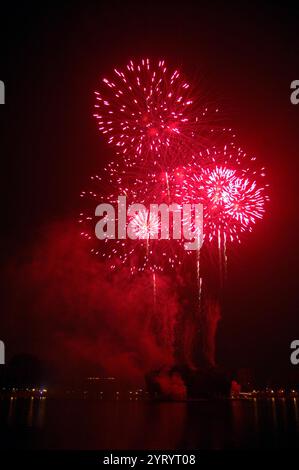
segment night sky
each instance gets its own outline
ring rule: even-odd
[[[0,107],[0,150],[2,169],[1,250],[4,294],[0,320],[0,337],[6,344],[8,358],[19,352],[33,352],[39,356],[39,326],[37,302],[33,295],[35,275],[29,289],[26,263],[31,264],[38,247],[48,247],[45,234],[54,233],[59,240],[59,227],[72,226],[77,230],[76,220],[79,206],[79,194],[89,177],[113,158],[113,153],[98,133],[93,117],[93,93],[101,77],[117,65],[126,64],[128,59],[144,57],[165,58],[169,64],[184,70],[188,78],[199,83],[209,100],[220,105],[247,152],[253,154],[266,166],[271,198],[265,218],[233,253],[230,262],[225,304],[217,340],[217,361],[231,370],[249,366],[264,383],[270,379],[299,382],[299,367],[291,366],[289,358],[291,341],[299,338],[298,306],[298,205],[299,105],[295,106],[290,103],[290,83],[299,78],[299,38],[298,34],[299,8],[287,2],[261,5],[257,2],[220,3],[214,2],[123,2],[111,1],[100,6],[100,2],[54,7],[32,5],[27,2],[19,6],[1,7],[0,56],[0,78],[6,84],[6,104]],[[51,327],[47,333],[51,340]]]

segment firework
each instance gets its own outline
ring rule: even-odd
[[[175,161],[188,158],[196,151],[206,145],[209,135],[214,137],[217,130],[218,108],[212,111],[205,104],[195,100],[190,86],[178,70],[170,70],[162,59],[156,62],[147,59],[143,59],[139,62],[130,61],[125,70],[115,69],[111,79],[104,78],[100,90],[95,92],[96,100],[94,117],[97,121],[99,130],[106,138],[109,144],[113,145],[129,164],[134,165],[134,158],[143,163],[149,160],[152,165],[162,161],[164,166],[171,167]],[[232,130],[221,128],[221,132],[229,132]]]
[[[241,232],[251,231],[257,220],[263,217],[265,210],[265,204],[268,199],[265,191],[267,187],[261,179],[265,177],[264,168],[258,170],[254,166],[255,158],[250,158],[240,149],[224,147],[224,149],[208,151],[197,158],[185,170],[185,178],[179,191],[184,194],[185,201],[199,202],[203,203],[204,219],[204,237],[210,241],[220,236],[227,241],[240,241]]]
[[[84,202],[84,209],[80,214],[79,221],[82,227],[81,235],[91,244],[90,252],[108,261],[113,270],[122,265],[128,266],[133,274],[148,269],[153,272],[162,271],[167,268],[174,269],[182,263],[182,258],[185,251],[182,240],[151,238],[154,234],[160,231],[160,217],[153,214],[148,210],[150,204],[157,204],[174,202],[175,187],[173,174],[163,173],[149,173],[142,180],[118,172],[118,166],[111,163],[106,170],[109,177],[106,181],[97,175],[91,177],[91,189],[87,191],[82,191],[81,196]],[[131,236],[124,239],[113,239],[97,240],[94,233],[97,219],[94,214],[96,206],[103,202],[116,206],[119,195],[126,196],[128,206],[135,203],[144,204],[145,209],[130,216],[126,228],[130,230]],[[170,223],[170,232],[172,227]]]
[[[131,229],[136,239],[144,239],[149,241],[160,229],[160,221],[159,217],[152,213],[147,209],[138,212],[138,213],[131,217],[130,222]]]
[[[203,236],[205,248],[201,251],[201,242],[197,246],[193,258],[196,262],[190,274],[197,278],[197,312],[193,319],[188,315],[186,332],[189,338],[189,329],[200,336],[205,359],[210,365],[215,366],[215,334],[220,315],[220,300],[227,269],[227,243],[240,242],[243,234],[251,231],[258,220],[264,216],[266,204],[268,199],[264,168],[259,168],[254,157],[249,156],[236,146],[232,130],[222,126],[218,109],[206,104],[203,93],[194,90],[178,70],[168,68],[164,60],[155,61],[143,59],[137,62],[130,61],[124,69],[114,69],[112,78],[104,78],[95,94],[95,117],[99,131],[120,157],[106,166],[102,176],[91,176],[90,190],[81,192],[83,209],[80,215],[81,234],[90,246],[91,253],[100,257],[114,270],[123,266],[128,267],[132,274],[147,271],[152,284],[153,304],[153,319],[156,319],[159,272],[173,270],[177,273],[176,280],[182,279],[183,270],[176,271],[186,255],[190,255],[195,250],[186,251],[182,239],[155,236],[162,231],[162,220],[149,210],[150,205],[172,204],[181,208],[186,204],[203,204],[203,235],[195,224],[189,228],[198,240]],[[124,223],[119,211],[113,213],[113,221],[119,233],[119,226],[124,224],[127,236],[98,239],[94,228],[100,223],[111,222],[110,215],[98,221],[94,211],[99,204],[106,203],[116,207],[122,196],[126,196],[127,205],[143,204],[144,209],[129,212]],[[186,356],[187,363],[192,366],[192,339]],[[185,213],[181,224],[193,224]],[[219,281],[215,273],[214,265],[219,266]],[[170,232],[174,226],[174,219],[167,225]]]
[[[179,70],[169,71],[164,60],[160,60],[156,65],[148,59],[144,59],[137,63],[129,62],[125,71],[114,69],[114,75],[112,79],[103,78],[103,91],[95,92],[96,98],[96,111],[94,115],[98,122],[99,131],[106,136],[109,143],[117,147],[118,151],[124,155],[129,154],[144,159],[150,154],[154,155],[155,159],[160,157],[162,151],[171,148],[174,142],[179,145],[182,141],[182,135],[188,134],[189,120],[188,113],[193,101],[190,95],[190,86],[181,76]]]

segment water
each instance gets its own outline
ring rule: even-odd
[[[5,449],[156,449],[217,449],[292,448],[299,447],[299,427],[298,400],[294,399],[235,400],[201,401],[175,403],[138,401],[130,402],[113,401],[109,402],[84,400],[24,399],[18,398],[13,400],[5,399],[0,400],[0,448]]]

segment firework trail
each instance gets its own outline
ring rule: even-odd
[[[265,173],[264,169],[256,167],[255,158],[249,157],[241,149],[231,145],[227,145],[222,148],[216,147],[201,153],[189,164],[181,169],[182,180],[177,183],[177,192],[181,200],[186,203],[201,203],[203,207],[203,236],[205,251],[211,256],[216,251],[218,259],[219,281],[220,293],[227,274],[227,255],[228,244],[240,243],[242,236],[251,231],[257,221],[264,216],[266,203],[268,199],[267,192],[268,185],[264,183]],[[210,363],[214,365],[214,343],[215,331],[220,315],[219,307],[211,300],[208,291],[203,295],[203,277],[201,265],[201,248],[196,252],[196,269],[198,300],[198,311],[199,333],[206,357],[210,357]]]
[[[123,267],[128,267],[132,275],[138,275],[138,279],[144,278],[144,274],[149,276],[148,286],[152,297],[152,310],[148,319],[148,327],[155,332],[157,338],[163,339],[164,343],[174,344],[174,328],[175,324],[171,316],[161,315],[165,308],[161,304],[164,295],[160,291],[163,287],[163,282],[162,272],[175,272],[181,264],[185,251],[181,240],[167,240],[150,238],[161,229],[160,218],[155,215],[148,210],[149,204],[156,203],[160,204],[169,199],[175,190],[173,175],[151,173],[141,180],[120,171],[119,166],[111,163],[105,171],[107,178],[96,175],[91,177],[89,191],[82,191],[81,195],[84,208],[80,214],[79,221],[81,228],[81,235],[90,246],[91,253],[106,261],[112,271],[118,271]],[[94,233],[97,220],[95,213],[95,207],[102,202],[109,203],[115,207],[119,196],[127,196],[127,207],[133,203],[144,204],[145,209],[127,217],[126,228],[135,238],[98,240]],[[118,214],[114,220],[118,224]]]

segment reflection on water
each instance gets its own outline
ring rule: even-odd
[[[296,424],[296,428],[299,434],[299,422],[298,407],[297,398],[295,398],[293,399],[294,413]]]
[[[0,435],[2,448],[60,449],[177,449],[272,448],[290,448],[299,447],[299,420],[297,399],[273,398],[266,399],[240,400],[196,401],[175,403],[153,402],[129,402],[113,401],[109,402],[82,400],[58,400],[42,398],[15,398],[0,400]]]

